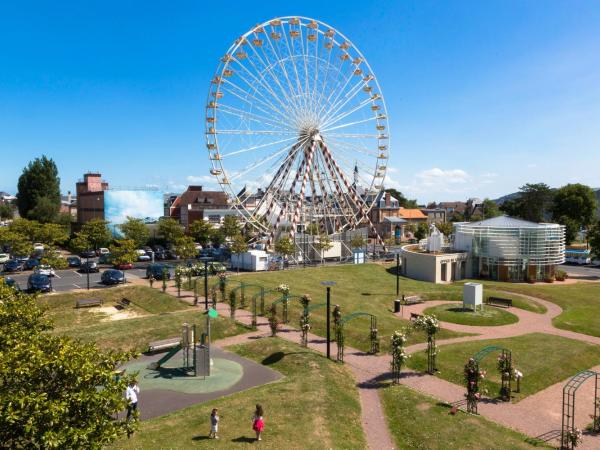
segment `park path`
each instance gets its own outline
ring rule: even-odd
[[[478,406],[478,413],[485,418],[534,438],[539,438],[550,443],[558,443],[557,439],[560,435],[562,412],[562,390],[566,379],[516,403],[508,403],[491,400],[481,401]],[[373,450],[395,449],[394,443],[388,428],[378,390],[389,377],[390,355],[370,355],[346,346],[344,360],[356,378],[361,406],[361,418],[368,445]],[[561,313],[562,309],[553,303],[535,297],[523,296],[544,305],[548,310],[543,314],[512,308],[511,312],[519,317],[519,322],[504,326],[484,327],[470,326],[441,322],[441,327],[461,332],[478,333],[474,336],[467,336],[437,341],[438,346],[475,340],[503,338],[538,332],[556,335],[600,345],[600,338],[555,328],[552,324],[552,319]],[[403,368],[401,383],[417,391],[450,404],[464,402],[465,388],[437,377]],[[583,430],[591,421],[589,415],[593,413],[594,383],[585,383],[578,392],[576,407],[576,426]],[[219,340],[214,344],[222,347],[245,342],[270,335],[268,323],[264,317],[259,317],[256,331]],[[321,337],[309,333],[308,348],[326,354],[326,341]],[[411,312],[422,313],[427,307],[450,302],[446,301],[429,301],[425,303],[404,307],[404,315],[409,316]],[[578,449],[600,450],[600,436],[587,434]],[[300,332],[285,325],[277,336],[300,344]],[[235,320],[247,325],[251,325],[251,313],[246,310],[236,310]],[[221,315],[229,317],[230,311],[228,304],[218,302],[217,309]],[[193,293],[181,290],[182,299],[193,304]],[[427,344],[417,344],[406,348],[408,352],[424,350]],[[167,293],[177,296],[177,290],[169,286]],[[600,372],[600,365],[590,369]],[[204,300],[203,296],[198,299],[201,306]]]

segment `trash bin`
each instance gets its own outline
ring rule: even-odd
[[[395,299],[394,302],[394,313],[399,313],[401,308],[401,300],[399,299]]]

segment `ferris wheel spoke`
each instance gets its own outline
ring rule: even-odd
[[[374,152],[369,151],[367,147],[361,147],[355,144],[344,141],[338,139],[330,138],[329,135],[325,135],[326,141],[331,147],[337,149],[339,148],[348,152],[353,153],[357,152],[373,158],[378,158],[379,154]]]
[[[356,121],[343,124],[332,127],[331,128],[323,127],[321,131],[324,133],[332,131],[337,129],[344,128],[356,125],[373,121],[377,120],[378,119],[374,116],[373,116],[366,119]]]
[[[224,159],[236,155],[247,152],[256,150],[274,145],[280,144],[285,142],[289,142],[293,140],[297,140],[295,136],[288,138],[270,142],[263,144],[253,146],[242,149],[227,153],[220,153],[221,159]]]
[[[283,38],[285,42],[288,51],[289,59],[291,60],[294,71],[296,78],[296,84],[298,91],[297,91],[300,98],[300,94],[302,92],[300,79],[298,71],[295,60],[295,53],[290,49],[293,48],[293,41],[292,43],[292,47],[290,47],[290,43],[288,40],[287,33],[282,33]],[[301,110],[306,110],[306,105],[301,97],[300,100]],[[291,27],[290,28],[291,31]]]
[[[238,117],[239,119],[246,120],[246,119],[254,121],[258,123],[265,124],[289,131],[292,131],[292,128],[286,123],[280,120],[275,120],[272,118],[266,117],[255,113],[251,113],[222,103],[219,107],[221,111],[232,116]]]
[[[221,89],[226,92],[234,96],[240,100],[246,103],[252,104],[246,97],[248,97],[258,103],[264,106],[269,109],[278,116],[285,119],[286,115],[283,112],[274,106],[270,103],[260,99],[255,96],[248,91],[240,87],[236,84],[230,81],[226,81],[225,84],[221,84]],[[235,88],[236,91],[226,88],[224,86]],[[249,84],[254,90],[256,88]],[[267,112],[261,109],[262,112]]]
[[[226,130],[219,130],[216,134],[240,135],[292,135],[296,137],[297,133],[293,131],[282,131],[260,130],[244,130],[228,129]]]
[[[327,122],[326,126],[330,126],[336,123],[340,120],[353,114],[360,110],[366,106],[369,106],[372,102],[371,97],[363,100],[357,105],[348,111],[343,112],[332,118]]]
[[[363,81],[361,80],[350,88],[346,94],[332,105],[329,111],[325,114],[323,118],[324,126],[327,126],[331,122],[335,120],[336,114],[358,94],[365,85]]]
[[[344,90],[347,85],[350,81],[353,75],[351,70],[347,76],[347,77],[337,80],[337,82],[333,88],[331,88],[331,92],[327,98],[321,104],[321,108],[319,111],[319,116],[323,113],[328,106],[335,102],[338,97]],[[344,60],[340,59],[341,62],[337,71],[342,73],[342,69],[345,64]]]

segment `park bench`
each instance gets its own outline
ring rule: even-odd
[[[425,302],[419,296],[415,295],[411,296],[403,296],[403,299],[404,305],[412,305],[421,303]]]
[[[172,338],[168,339],[150,342],[148,346],[148,353],[153,353],[171,349],[179,345],[181,340],[180,338]]]
[[[119,309],[124,309],[131,305],[131,301],[128,299],[123,297],[118,301],[117,302],[117,307],[121,308]]]
[[[497,297],[488,297],[486,301],[486,304],[492,306],[496,306],[508,308],[512,306],[512,299],[501,298]]]
[[[100,306],[103,304],[103,300],[99,298],[86,298],[84,299],[78,299],[77,298],[75,307],[78,308],[89,307]]]
[[[412,321],[420,318],[423,317],[422,314],[418,314],[418,313],[411,312],[410,316],[410,320]]]

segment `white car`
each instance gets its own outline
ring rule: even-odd
[[[55,276],[55,272],[53,268],[51,266],[47,265],[40,265],[35,269],[35,273],[42,275],[45,275],[51,277],[51,276]]]
[[[98,254],[99,256],[107,254],[110,254],[110,252],[108,248],[99,248],[98,250]]]
[[[0,264],[7,262],[10,258],[10,255],[6,253],[0,253]]]
[[[145,250],[141,249],[136,250],[136,251],[138,255],[138,261],[150,261],[151,259],[151,257],[147,254]]]
[[[34,243],[33,246],[34,252],[35,250],[42,251],[44,250],[44,244],[40,243]]]

